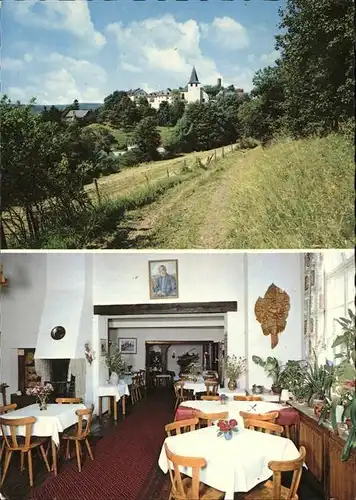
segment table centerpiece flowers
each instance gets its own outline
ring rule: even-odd
[[[220,398],[220,403],[224,405],[226,405],[228,401],[228,396],[226,394],[222,394],[218,397]]]
[[[26,393],[27,395],[31,396],[35,396],[39,405],[40,410],[46,410],[47,408],[47,400],[50,394],[54,390],[52,384],[48,383],[42,384],[37,384],[33,387],[27,388]]]
[[[229,380],[228,381],[228,390],[232,391],[236,390],[237,386],[237,380],[246,370],[246,357],[238,357],[235,355],[231,355],[226,358],[225,374]]]
[[[235,419],[232,419],[228,420],[219,420],[217,425],[219,428],[218,434],[217,432],[218,437],[223,436],[227,440],[233,439],[232,438],[234,433],[238,432],[238,425],[236,420]]]

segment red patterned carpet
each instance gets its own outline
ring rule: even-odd
[[[159,500],[166,500],[162,488],[167,479],[157,471],[158,456],[165,437],[164,425],[173,420],[172,396],[162,389],[137,405],[131,414],[93,447],[94,461],[86,458],[81,474],[79,473],[74,459],[62,466],[58,476],[54,478],[50,475],[45,483],[40,488],[33,490],[31,500],[96,500],[100,499],[111,500],[153,500],[156,495],[155,491],[160,491]]]

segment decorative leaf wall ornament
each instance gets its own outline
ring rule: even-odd
[[[256,302],[254,311],[257,320],[261,325],[264,336],[271,335],[271,348],[273,349],[277,346],[279,339],[278,335],[286,329],[286,322],[290,308],[290,298],[288,294],[273,283],[272,283],[267,290],[263,298],[259,297]]]

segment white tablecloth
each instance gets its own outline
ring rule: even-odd
[[[32,416],[36,417],[36,421],[32,427],[32,435],[42,437],[51,437],[57,446],[59,445],[59,434],[69,427],[78,422],[78,417],[75,412],[79,409],[84,409],[86,408],[84,404],[47,404],[47,410],[40,410],[38,404],[33,404],[17,410],[15,410],[7,414],[1,415],[1,418],[12,419],[27,417]],[[25,436],[25,426],[17,427],[17,435]]]
[[[128,386],[126,383],[122,383],[117,385],[108,384],[101,386],[100,385],[97,389],[97,395],[100,396],[115,396],[117,402],[118,401],[124,396],[124,395],[129,396],[130,394]]]
[[[260,483],[271,477],[272,471],[267,467],[270,460],[293,460],[299,457],[299,453],[293,442],[289,439],[250,430],[242,429],[228,441],[222,436],[217,438],[217,426],[213,426],[166,438],[165,441],[171,452],[178,455],[190,457],[204,457],[208,464],[200,473],[200,480],[209,486],[216,488],[226,493],[225,500],[233,500],[234,492],[247,492]],[[168,473],[168,463],[163,445],[158,463],[163,472]],[[188,468],[181,468],[182,472],[191,477],[193,472]]]
[[[192,400],[183,402],[179,405],[193,408],[206,413],[212,413],[229,412],[229,419],[235,418],[240,426],[243,427],[243,420],[239,413],[241,411],[249,412],[251,415],[256,414],[279,410],[285,406],[276,403],[266,402],[240,401],[229,401],[225,404],[221,404],[220,401],[203,401]]]

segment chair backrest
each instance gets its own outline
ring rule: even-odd
[[[245,424],[246,419],[247,420],[256,420],[269,422],[274,423],[278,417],[279,413],[278,411],[267,413],[262,414],[258,414],[241,411],[239,413],[242,418],[243,418]]]
[[[171,492],[171,497],[175,499],[184,500],[188,500],[192,499],[197,500],[199,499],[199,483],[200,469],[206,466],[206,459],[199,457],[188,457],[176,455],[171,453],[166,443],[164,445],[167,458],[173,465],[173,472],[169,464],[169,473],[172,487]],[[192,487],[189,498],[186,494],[184,490],[181,474],[179,467],[188,467],[192,469]]]
[[[211,426],[214,421],[219,420],[224,420],[228,419],[229,415],[230,414],[226,411],[227,412],[213,413],[208,413],[200,412],[200,411],[196,413],[196,415],[199,419],[200,420],[206,421],[208,426]]]
[[[218,383],[217,381],[213,381],[211,382],[205,381],[206,393],[209,396],[216,395],[218,391]]]
[[[0,393],[2,396],[2,405],[5,406],[7,405],[6,390],[9,386],[7,383],[0,383]]]
[[[77,437],[78,438],[82,439],[86,438],[89,434],[91,428],[94,406],[93,404],[90,408],[80,409],[76,411],[76,415],[78,416]]]
[[[133,389],[137,389],[140,385],[140,375],[138,374],[136,374],[132,376],[132,387]]]
[[[234,395],[234,400],[237,401],[247,401],[247,396],[239,395],[235,396]]]
[[[293,472],[292,482],[291,483],[286,500],[297,500],[297,491],[300,483],[302,472],[303,463],[304,463],[306,455],[306,449],[302,446],[299,451],[300,455],[297,459],[288,461],[269,461],[268,466],[273,472],[273,487],[272,498],[281,498],[281,472]]]
[[[165,426],[165,430],[167,433],[168,437],[171,436],[171,432],[174,431],[176,435],[186,432],[192,431],[195,430],[196,426],[199,422],[199,419],[195,417],[190,419],[181,420],[170,423]]]
[[[246,396],[246,400],[249,401],[262,401],[262,397],[260,396],[256,396],[248,395],[250,396]]]
[[[184,381],[177,381],[174,385],[174,389],[177,397],[184,397]]]
[[[82,398],[76,398],[72,397],[74,398],[56,398],[56,400],[55,400],[57,404],[79,404],[83,403],[83,402]]]
[[[214,401],[218,401],[220,400],[220,396],[216,395],[203,395],[202,397],[201,395],[201,400]]]
[[[266,421],[255,419],[249,418],[251,419],[244,419],[244,422],[245,428],[261,432],[264,432],[268,434],[274,434],[280,436],[283,432],[284,428],[280,425]]]
[[[31,440],[32,429],[32,425],[35,423],[36,419],[35,417],[24,417],[15,419],[9,418],[0,418],[0,424],[1,432],[5,442],[6,447],[10,449],[16,449],[21,448],[25,449],[29,448]],[[17,428],[21,426],[25,426],[25,441],[18,442]]]
[[[16,410],[17,406],[17,404],[15,403],[13,404],[12,404],[0,406],[0,415],[8,413],[8,412]]]

